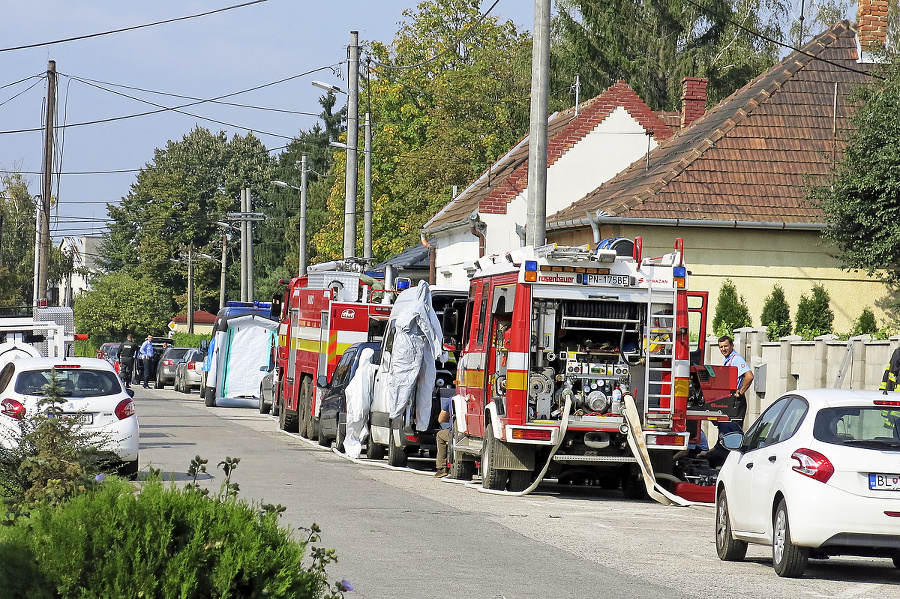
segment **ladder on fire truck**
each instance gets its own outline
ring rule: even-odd
[[[673,282],[664,287],[654,282],[655,277],[651,274],[648,278],[648,289],[646,309],[646,328],[644,332],[644,349],[645,361],[643,409],[646,428],[671,428],[675,401],[675,389],[673,371],[675,356],[677,289]],[[643,261],[640,268],[661,264],[665,257]]]

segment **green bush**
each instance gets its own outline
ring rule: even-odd
[[[715,336],[733,335],[734,329],[751,326],[752,322],[749,310],[743,297],[739,297],[735,285],[730,279],[726,279],[719,292],[714,319],[712,324]]]
[[[180,347],[199,348],[203,340],[209,341],[211,335],[194,334],[190,334],[182,332],[173,332],[171,336],[176,347]]]
[[[765,300],[761,316],[761,325],[767,328],[767,335],[770,340],[776,340],[783,336],[790,335],[792,328],[790,317],[790,310],[781,286],[776,284],[771,293]]]
[[[91,487],[97,474],[106,469],[113,469],[117,461],[115,454],[98,449],[106,439],[96,432],[86,432],[77,419],[50,417],[46,412],[58,410],[57,404],[64,401],[60,394],[61,390],[53,370],[50,384],[46,385],[37,412],[29,414],[19,423],[19,433],[0,433],[9,437],[5,443],[0,443],[0,494],[8,514],[18,514],[41,502],[53,505],[63,502],[78,492]]]
[[[335,559],[333,550],[316,549],[309,544],[319,540],[319,530],[314,524],[303,541],[294,541],[287,530],[278,527],[278,515],[283,508],[253,506],[235,498],[233,494],[212,498],[191,485],[184,488],[165,487],[156,473],[137,490],[133,484],[117,477],[109,477],[93,491],[84,493],[59,506],[44,505],[0,530],[0,580],[16,580],[18,587],[0,587],[0,597],[49,597],[84,599],[118,597],[173,598],[217,598],[284,597],[310,598],[342,596],[343,582],[329,589],[324,566]],[[302,562],[308,546],[311,550],[312,564],[306,565]]]
[[[817,284],[812,289],[811,296],[802,295],[798,304],[796,332],[805,339],[809,339],[826,334],[832,333],[834,316],[833,312],[830,308],[830,296],[821,284]]]
[[[854,322],[854,326],[851,332],[851,336],[866,335],[864,334],[875,335],[878,331],[877,322],[873,312],[867,307],[862,310],[859,316]]]

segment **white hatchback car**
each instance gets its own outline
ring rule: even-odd
[[[51,381],[51,372],[56,371],[57,382],[62,388],[62,414],[76,416],[81,419],[84,433],[98,433],[102,440],[102,449],[114,452],[122,462],[118,472],[129,477],[138,471],[139,426],[131,393],[124,388],[112,365],[105,360],[92,358],[23,358],[9,362],[0,371],[0,443],[7,447],[14,446],[20,430],[19,421],[37,410],[46,385]]]
[[[772,403],[744,434],[732,433],[722,439],[731,451],[717,479],[716,548],[721,560],[736,561],[744,558],[748,543],[771,544],[774,569],[779,576],[798,577],[804,573],[809,559],[834,555],[856,555],[892,558],[895,566],[900,567],[900,401],[876,391],[819,389],[790,392]]]

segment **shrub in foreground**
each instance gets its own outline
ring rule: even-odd
[[[0,586],[0,597],[52,597],[85,599],[111,597],[182,598],[320,597],[329,590],[324,566],[335,559],[333,551],[312,548],[311,565],[302,563],[308,544],[318,541],[318,529],[314,524],[305,540],[294,541],[287,530],[278,527],[279,507],[257,507],[235,498],[232,492],[216,498],[191,485],[186,488],[166,487],[156,475],[137,488],[119,477],[108,477],[99,487],[58,506],[44,505],[0,528],[0,580],[15,580],[19,586]],[[329,597],[340,596],[340,582]]]

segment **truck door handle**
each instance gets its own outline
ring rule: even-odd
[[[750,462],[746,464],[746,467],[748,470],[753,468],[753,462]]]
[[[778,458],[774,455],[770,456],[769,456],[768,460],[772,463],[775,463],[777,459]]]

